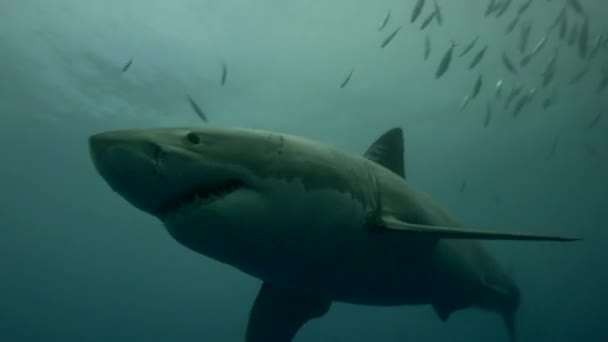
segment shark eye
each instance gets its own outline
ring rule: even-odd
[[[200,143],[200,139],[198,135],[194,133],[191,132],[186,135],[186,139],[191,143],[195,145]]]

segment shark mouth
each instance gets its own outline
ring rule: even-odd
[[[215,202],[238,190],[244,186],[242,182],[235,180],[230,180],[218,185],[210,187],[208,186],[195,187],[185,192],[181,193],[162,204],[158,210],[161,217],[165,217],[171,213],[175,213],[187,207],[195,205],[198,206],[205,206]]]

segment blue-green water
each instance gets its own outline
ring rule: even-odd
[[[414,1],[365,1],[130,0],[97,2],[85,0],[0,0],[0,184],[2,191],[0,210],[0,341],[242,341],[249,311],[261,282],[182,247],[171,239],[157,220],[133,208],[108,188],[89,161],[87,138],[92,133],[119,128],[196,125],[203,124],[189,106],[185,94],[190,94],[206,111],[210,124],[270,129],[310,137],[358,154],[389,127],[403,126],[406,136],[406,166],[409,180],[429,192],[470,226],[581,236],[586,240],[570,244],[498,242],[486,243],[515,278],[522,290],[522,304],[518,319],[519,341],[608,341],[603,322],[608,315],[607,223],[608,91],[597,92],[603,69],[608,66],[608,49],[604,48],[591,62],[581,61],[575,45],[570,47],[552,32],[544,49],[517,75],[510,74],[500,62],[503,50],[519,62],[520,25],[508,36],[504,30],[524,1],[516,0],[503,18],[483,17],[487,1],[437,1],[442,8],[443,26],[432,23],[422,32],[419,27],[433,7],[429,0],[416,24],[409,23]],[[443,324],[429,306],[388,308],[355,306],[337,303],[324,318],[308,323],[294,341],[507,341],[499,316],[474,309],[457,312]],[[521,19],[533,21],[528,52],[541,39],[566,2],[535,0]],[[495,97],[494,83],[504,79],[503,97],[515,85],[539,88],[536,99],[515,118]],[[590,48],[597,34],[608,34],[604,19],[608,6],[600,0],[580,0],[590,17]],[[555,82],[546,89],[540,88],[541,73],[560,45]],[[435,80],[436,68],[452,41],[458,44],[450,67],[442,78]],[[481,73],[485,82],[480,94],[462,113],[459,106]],[[472,57],[486,43],[488,53],[475,69],[467,70]],[[571,87],[568,80],[589,62],[591,73]],[[479,43],[466,57],[458,57],[462,47],[479,34]],[[554,88],[558,99],[547,111],[540,105]],[[384,49],[379,45],[399,24],[403,28]],[[483,127],[488,100],[493,104],[493,116],[488,128]],[[430,59],[423,60],[425,35],[431,37]],[[220,86],[222,60],[229,66],[226,85]],[[389,7],[392,14],[386,29],[377,30]],[[583,23],[569,8],[568,25]],[[339,86],[353,67],[352,81],[342,90]],[[606,113],[592,129],[586,129],[597,113]],[[120,70],[132,57],[134,63],[124,74]],[[556,135],[559,142],[553,155],[549,157]]]

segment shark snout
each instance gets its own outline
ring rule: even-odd
[[[153,161],[157,158],[161,148],[155,143],[145,140],[133,133],[126,131],[118,131],[116,132],[108,132],[92,135],[89,139],[89,149],[91,157],[95,165],[99,171],[100,166],[107,163],[111,164],[125,161],[113,160],[118,156],[128,159],[138,159],[141,161]]]
[[[96,167],[98,166],[98,162],[102,157],[109,146],[111,146],[115,141],[115,139],[112,139],[112,135],[107,133],[101,133],[93,135],[89,138],[89,151],[92,159]]]
[[[150,211],[157,205],[155,189],[164,177],[159,173],[158,160],[161,149],[157,144],[134,132],[122,131],[95,134],[89,138],[89,147],[91,159],[97,171],[113,190],[117,192],[134,205],[145,211]]]
[[[125,145],[128,143],[128,139],[122,134],[117,133],[113,132],[105,132],[92,135],[89,139],[89,149],[92,159],[96,163],[101,159],[106,156],[109,149],[113,147],[117,147],[121,145]]]

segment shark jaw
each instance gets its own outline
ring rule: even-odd
[[[224,182],[213,185],[203,185],[190,188],[163,202],[156,211],[156,216],[165,221],[173,215],[182,215],[186,212],[195,211],[201,208],[209,207],[242,189],[244,185],[242,181],[235,179],[229,179]]]

